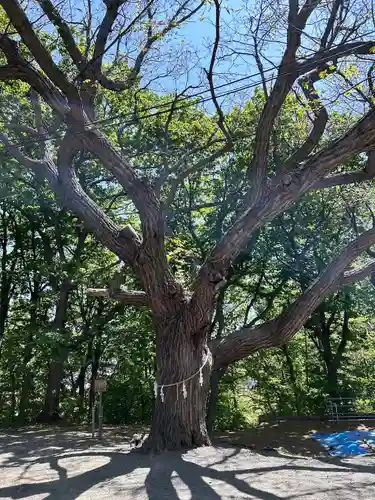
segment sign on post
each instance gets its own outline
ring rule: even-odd
[[[106,392],[107,390],[107,381],[103,379],[96,379],[94,384],[94,388],[95,392]]]

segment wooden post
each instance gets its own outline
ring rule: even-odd
[[[96,394],[94,391],[94,395],[92,405],[92,438],[96,437],[95,436],[95,416],[96,398]]]
[[[103,414],[102,395],[104,393],[100,392],[99,393],[99,398],[98,411],[99,415],[98,416],[98,435],[99,439],[102,439],[103,435]]]
[[[102,396],[103,392],[106,392],[107,388],[107,384],[106,380],[96,379],[94,386],[95,394],[98,395],[98,438],[102,440],[103,434],[103,400]],[[93,407],[93,438],[95,434],[95,410]]]

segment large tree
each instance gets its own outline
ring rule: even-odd
[[[104,0],[101,12],[94,12],[95,2],[83,2],[84,19],[79,18],[79,9],[70,15],[63,2],[56,8],[51,0],[39,0],[31,6],[14,0],[1,0],[1,54],[0,79],[5,87],[11,82],[27,95],[36,114],[32,126],[13,119],[4,124],[0,137],[6,151],[26,167],[33,170],[39,180],[46,179],[63,208],[75,213],[102,244],[117,255],[132,272],[142,289],[135,292],[120,290],[119,296],[126,303],[150,307],[155,329],[159,385],[149,443],[158,449],[209,444],[205,422],[210,373],[261,349],[282,345],[292,337],[321,302],[341,286],[363,278],[375,269],[374,261],[353,268],[353,264],[375,241],[375,228],[369,228],[339,251],[334,259],[296,301],[275,318],[256,326],[241,328],[217,342],[210,343],[210,327],[220,291],[231,273],[232,266],[244,250],[251,252],[259,230],[311,190],[371,180],[374,175],[375,113],[372,109],[373,68],[371,59],[375,44],[371,36],[371,16],[363,14],[362,2],[338,0],[323,3],[319,0],[268,2],[263,1],[250,12],[245,6],[235,16],[243,22],[235,35],[227,33],[222,16],[231,11],[218,0],[212,2],[189,0],[164,3],[158,0],[134,3],[123,0]],[[98,118],[103,101],[102,88],[106,93],[106,104],[111,105],[110,93],[123,94],[123,100],[136,99],[143,90],[138,78],[147,76],[149,85],[158,69],[172,71],[164,62],[173,44],[172,34],[201,15],[205,11],[216,26],[205,73],[216,115],[210,122],[213,127],[208,139],[178,146],[179,162],[167,162],[174,137],[169,131],[173,117],[186,102],[186,89],[161,108],[168,117],[163,128],[163,163],[148,176],[129,155],[130,149],[120,141],[123,130],[134,128],[142,117],[135,105],[133,120],[122,126],[117,138],[105,134]],[[173,273],[167,258],[170,208],[190,177],[209,168],[213,171],[229,161],[239,144],[247,149],[246,159],[236,217],[199,266],[194,280],[187,289]],[[246,127],[236,126],[236,116],[226,116],[219,103],[215,64],[242,56],[255,58],[264,95],[264,102],[252,136],[246,137]],[[102,166],[110,176],[108,182],[117,181],[139,216],[139,227],[121,225],[109,217],[82,183],[75,164],[81,154]],[[344,131],[329,127],[329,104],[318,95],[317,84],[336,77],[347,93],[354,90],[365,104],[356,106]],[[307,130],[299,125],[299,116],[293,117],[296,133],[287,155],[275,132],[280,123],[281,111],[293,93],[300,100],[312,124]],[[353,71],[348,73],[346,60],[358,59],[356,70],[366,82],[353,81]],[[58,152],[55,157],[44,142],[57,136]],[[364,170],[352,171],[350,160],[359,154]],[[267,41],[279,37],[278,51],[267,52]],[[17,129],[30,140],[16,141],[13,130]],[[147,147],[147,138],[141,135],[140,149]],[[273,60],[281,47],[283,51],[276,66]],[[225,212],[226,202],[217,209]],[[155,64],[154,56],[163,63]]]

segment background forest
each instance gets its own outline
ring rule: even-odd
[[[3,154],[0,193],[1,278],[0,293],[1,298],[0,423],[5,426],[63,419],[72,422],[85,422],[90,418],[93,401],[93,380],[99,376],[108,379],[108,389],[104,401],[104,422],[118,424],[147,424],[151,419],[155,362],[153,329],[149,311],[100,296],[105,289],[117,299],[122,286],[136,287],[133,279],[122,272],[117,257],[98,244],[76,217],[57,206],[51,193],[13,159]],[[373,394],[375,361],[374,315],[375,291],[370,281],[362,281],[344,288],[322,303],[293,340],[283,347],[259,352],[215,373],[212,377],[208,419],[210,427],[231,429],[253,424],[261,414],[312,414],[324,411],[326,396],[358,396],[365,400]],[[242,252],[220,294],[211,330],[211,338],[218,338],[243,325],[255,325],[275,316],[298,296],[331,260],[339,248],[374,220],[375,200],[367,182],[358,186],[341,186],[310,193],[256,234],[256,252]],[[169,263],[179,280],[188,286],[207,252],[235,218],[237,202],[243,191],[243,174],[249,155],[248,144],[243,140],[229,157],[225,157],[207,172],[189,175],[169,211],[167,248]],[[201,135],[211,136],[213,119],[196,106],[189,106],[171,115],[163,114],[142,119],[119,136],[117,127],[107,124],[105,132],[133,153],[137,166],[152,175],[152,168],[162,168],[166,143],[173,161],[173,149],[183,142],[194,143]],[[124,221],[124,202],[127,216],[136,227],[137,217],[132,218],[132,206],[124,201],[124,193],[105,176],[100,164],[88,155],[81,155],[77,169],[82,184],[116,221]],[[295,127],[308,127],[306,116],[297,100],[290,98],[279,117],[277,132],[287,155],[295,140]],[[230,117],[234,127],[251,138],[264,98],[262,91],[258,88],[243,109],[234,109]],[[1,87],[1,114],[12,105],[27,116],[29,106],[20,99],[18,85]],[[103,91],[102,115],[124,112],[124,100]],[[151,92],[143,95],[142,106],[160,105],[161,98]],[[335,112],[332,130],[351,118]],[[363,161],[359,155],[347,168],[357,170]],[[28,149],[40,148],[40,143],[29,141]],[[256,387],[250,390],[247,386],[248,379],[256,381]],[[372,409],[368,400],[363,409]]]

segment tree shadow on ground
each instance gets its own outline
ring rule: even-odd
[[[292,493],[288,496],[281,496],[251,485],[258,477],[270,472],[287,471],[320,471],[326,474],[333,472],[347,473],[358,472],[373,473],[373,465],[349,464],[337,459],[321,459],[321,466],[301,465],[292,460],[286,460],[278,465],[267,467],[253,467],[248,469],[230,468],[225,469],[225,463],[240,453],[239,449],[234,449],[224,458],[220,457],[218,461],[203,466],[184,459],[183,454],[175,452],[157,455],[147,455],[134,451],[125,450],[113,451],[107,448],[112,444],[108,441],[100,445],[100,449],[92,449],[94,443],[85,436],[78,435],[76,442],[70,433],[60,433],[53,435],[43,430],[0,436],[0,454],[2,454],[2,474],[9,468],[19,467],[23,472],[19,478],[18,484],[0,488],[0,498],[22,499],[34,495],[45,495],[43,498],[73,500],[96,486],[95,493],[101,496],[99,488],[103,490],[103,498],[108,497],[108,493],[117,489],[117,493],[121,493],[121,498],[133,498],[140,494],[151,500],[176,500],[180,498],[174,486],[175,478],[185,484],[192,500],[204,499],[217,500],[223,498],[210,483],[218,481],[229,485],[239,493],[234,498],[250,498],[262,500],[275,500],[299,498]],[[24,482],[24,476],[29,468],[36,465],[41,470],[55,471],[55,476],[49,480]],[[90,470],[70,476],[63,463],[65,459],[79,459],[80,463],[90,462]],[[138,469],[148,470],[146,479],[142,485],[136,484],[134,488],[127,486]],[[246,480],[237,476],[246,475]],[[108,460],[103,465],[103,459]]]

